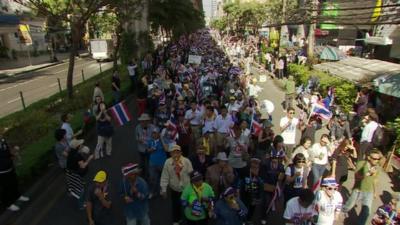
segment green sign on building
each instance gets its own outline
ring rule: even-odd
[[[339,15],[339,6],[337,3],[331,2],[324,2],[323,5],[322,16],[327,17],[335,18],[336,17]],[[338,29],[338,27],[336,24],[328,23],[321,23],[320,26],[321,29],[328,30]],[[325,22],[331,22],[328,18]]]

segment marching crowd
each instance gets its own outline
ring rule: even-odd
[[[278,224],[271,219],[274,214],[281,213],[286,224],[303,225],[332,225],[341,215],[345,216],[357,203],[363,205],[357,221],[362,225],[367,224],[376,190],[377,179],[380,173],[379,164],[382,154],[375,146],[379,119],[373,109],[366,107],[359,110],[359,119],[363,126],[360,130],[359,144],[354,144],[353,131],[346,114],[326,115],[334,103],[334,90],[324,99],[312,89],[308,109],[296,109],[292,98],[285,98],[285,115],[279,119],[279,134],[274,133],[270,106],[257,98],[260,87],[256,86],[257,79],[249,72],[243,72],[239,66],[241,55],[249,55],[244,42],[235,62],[231,63],[223,49],[224,41],[216,42],[212,37],[212,31],[201,30],[193,34],[181,37],[178,41],[157,49],[153,55],[149,54],[139,63],[132,61],[127,67],[132,83],[132,90],[136,93],[139,118],[135,130],[137,145],[133,149],[138,152],[138,163],[129,163],[121,168],[120,200],[124,202],[124,212],[127,225],[150,225],[149,208],[150,200],[159,197],[170,199],[173,224],[201,225],[206,224],[228,225],[257,224]],[[109,194],[108,176],[105,171],[98,171],[90,183],[86,185],[85,176],[92,160],[112,156],[112,137],[114,132],[109,112],[104,104],[101,89],[96,87],[94,95],[93,113],[97,122],[98,143],[92,155],[83,140],[77,139],[69,123],[69,114],[62,116],[62,127],[55,132],[57,142],[55,149],[60,167],[66,170],[68,192],[78,200],[79,208],[86,209],[89,225],[115,225],[115,216],[112,212],[112,200]],[[397,198],[395,195],[392,201],[379,209],[372,222],[376,224],[399,224]],[[347,179],[349,170],[355,170],[355,184],[348,199],[345,203],[339,190]],[[322,121],[328,117],[329,132],[316,139],[316,131],[322,127]],[[112,91],[119,92],[120,85],[117,71],[112,79]],[[294,83],[287,83],[287,89],[294,89]],[[119,93],[114,93],[115,101],[119,102]],[[300,144],[297,136],[298,130],[301,134]],[[139,67],[143,72],[143,76],[139,77]],[[314,103],[322,107],[317,111]],[[6,150],[2,146],[0,154]]]

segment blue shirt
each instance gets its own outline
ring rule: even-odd
[[[137,177],[136,181],[135,186],[138,192],[136,195],[133,195],[130,190],[131,190],[131,185],[129,181],[128,181],[124,178],[122,182],[120,192],[123,197],[127,196],[134,200],[130,203],[125,203],[124,206],[124,213],[127,218],[131,219],[133,218],[140,219],[147,215],[149,210],[149,203],[148,196],[149,192],[148,185],[144,179],[140,177]]]
[[[240,209],[241,210],[235,210],[229,207],[228,203],[223,198],[219,200],[218,200],[215,206],[216,224],[217,225],[242,225],[248,212],[246,207],[241,200],[237,198],[235,199],[239,205]]]
[[[150,152],[149,163],[150,166],[158,166],[162,167],[164,164],[167,158],[166,151],[165,153],[164,148],[160,140],[158,139],[159,140],[150,139],[148,143],[148,147],[151,148],[155,149],[154,151]]]

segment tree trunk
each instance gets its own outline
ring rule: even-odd
[[[71,30],[72,44],[69,56],[69,63],[67,77],[67,88],[68,98],[73,98],[73,74],[74,70],[75,58],[80,39],[79,30],[80,28],[78,24],[73,24],[71,28],[73,28]]]
[[[119,23],[118,28],[117,26],[116,37],[116,47],[115,45],[113,56],[114,56],[113,61],[113,68],[116,69],[117,69],[118,63],[119,54],[121,39],[122,27],[122,23]]]
[[[313,9],[312,14],[311,12],[312,19],[312,23],[310,24],[308,36],[307,55],[309,62],[313,62],[314,55],[315,37],[316,22],[316,18],[318,15],[318,10],[317,12],[318,6],[318,0],[313,0],[311,1],[312,5],[311,9]]]

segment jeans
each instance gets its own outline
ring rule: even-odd
[[[312,174],[312,185],[315,185],[318,181],[323,175],[326,170],[326,165],[322,165],[313,163],[312,166],[311,170]]]
[[[98,136],[98,139],[96,147],[94,152],[95,158],[95,159],[102,158],[104,155],[104,145],[105,147],[106,153],[107,155],[111,155],[112,147],[112,137],[108,137]]]
[[[137,225],[139,223],[141,225],[150,225],[150,220],[148,215],[146,214],[143,218],[137,219],[139,218],[126,218],[126,225]]]
[[[359,225],[364,225],[368,222],[367,221],[370,214],[371,207],[374,196],[372,192],[362,192],[358,190],[353,190],[349,198],[346,203],[343,207],[343,212],[347,213],[348,212],[354,207],[357,201],[361,201],[362,208],[359,216],[358,217]]]
[[[181,203],[181,196],[182,192],[178,192],[173,190],[171,190],[171,194],[172,210],[172,214],[173,222],[180,222],[182,218],[183,211]]]
[[[160,180],[163,167],[162,166],[158,166],[150,165],[149,169],[150,187],[150,193],[154,195],[155,195],[159,194],[160,190]]]

